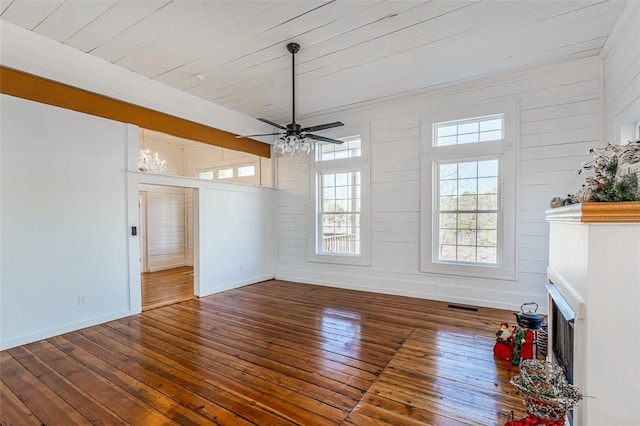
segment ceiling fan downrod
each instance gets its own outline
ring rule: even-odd
[[[292,56],[292,122],[284,126],[264,118],[258,118],[258,120],[270,125],[276,129],[271,133],[267,133],[247,135],[239,135],[235,137],[278,136],[276,144],[276,150],[285,155],[291,155],[294,153],[309,153],[313,148],[313,144],[318,141],[327,143],[342,144],[342,140],[335,139],[311,133],[345,125],[342,122],[338,121],[308,127],[304,127],[295,121],[295,79],[296,75],[295,68],[295,55],[300,49],[300,45],[294,42],[287,44],[287,49]]]
[[[290,43],[287,45],[287,49],[292,55],[292,124],[294,128],[296,123],[295,120],[295,55],[300,49],[300,45],[297,43]],[[293,128],[290,130],[294,130]]]

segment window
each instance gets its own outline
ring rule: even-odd
[[[441,146],[472,143],[477,143],[503,139],[503,126],[504,114],[499,114],[490,116],[475,118],[467,120],[460,120],[453,122],[434,124],[434,146]]]
[[[216,167],[201,169],[196,170],[196,175],[199,179],[214,180],[222,180],[229,182],[251,184],[260,184],[260,178],[257,174],[259,169],[259,163],[249,164],[242,164],[234,165],[233,164]]]
[[[498,203],[498,158],[490,160],[442,164],[438,165],[439,184],[437,206],[439,231],[436,258],[441,261],[492,264],[497,265]]]
[[[369,232],[368,186],[369,178],[368,158],[364,157],[361,135],[342,139],[344,144],[317,143],[314,160],[311,165],[315,178],[312,183],[311,192],[316,200],[310,208],[310,217],[314,225],[309,238],[309,258],[313,261],[348,264],[369,264],[368,236]]]
[[[480,105],[449,112],[438,112],[422,121],[423,137],[421,223],[421,270],[425,272],[489,278],[516,279],[515,232],[515,204],[518,128],[518,104],[513,101]]]
[[[217,179],[229,179],[234,177],[233,168],[225,168],[223,169],[218,169],[217,172]]]
[[[197,171],[197,177],[200,179],[212,180],[214,179],[214,175],[213,170],[201,170]]]
[[[254,176],[255,174],[255,166],[253,165],[250,165],[246,166],[241,166],[237,168],[237,176],[240,177],[247,177]]]
[[[318,248],[319,253],[335,253],[353,255],[361,254],[360,245],[360,224],[361,200],[360,171],[347,171],[336,173],[327,173],[319,172],[318,177],[322,191],[322,195],[319,201],[320,224],[322,240]]]
[[[323,143],[319,143],[317,147],[316,161],[326,161],[345,158],[361,157],[361,141],[360,136],[341,139],[345,141],[341,144]]]

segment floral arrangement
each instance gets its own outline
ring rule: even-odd
[[[623,145],[614,145],[609,143],[601,148],[592,148],[586,153],[594,155],[593,160],[582,163],[580,168],[575,172],[579,174],[589,170],[594,175],[588,177],[575,197],[579,202],[602,201],[637,201],[640,197],[638,181],[638,175],[640,171],[636,166],[640,164],[640,140]]]

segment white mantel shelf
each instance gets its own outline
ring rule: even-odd
[[[588,398],[583,399],[574,410],[574,426],[637,425],[640,417],[640,365],[637,358],[640,351],[640,340],[634,326],[640,323],[640,222],[640,202],[592,202],[572,205],[546,210],[546,218],[549,225],[549,258],[548,277],[576,315],[574,326],[574,382]],[[550,323],[554,320],[550,314]]]
[[[546,220],[550,222],[570,222],[593,223],[640,223],[640,202],[591,202],[587,203],[575,204],[546,210]]]

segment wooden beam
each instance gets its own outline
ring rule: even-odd
[[[143,128],[157,131],[183,138],[270,158],[271,154],[271,148],[269,144],[249,139],[237,139],[234,134],[185,119],[81,89],[20,71],[0,66],[0,93],[97,116],[117,121],[135,124]]]

